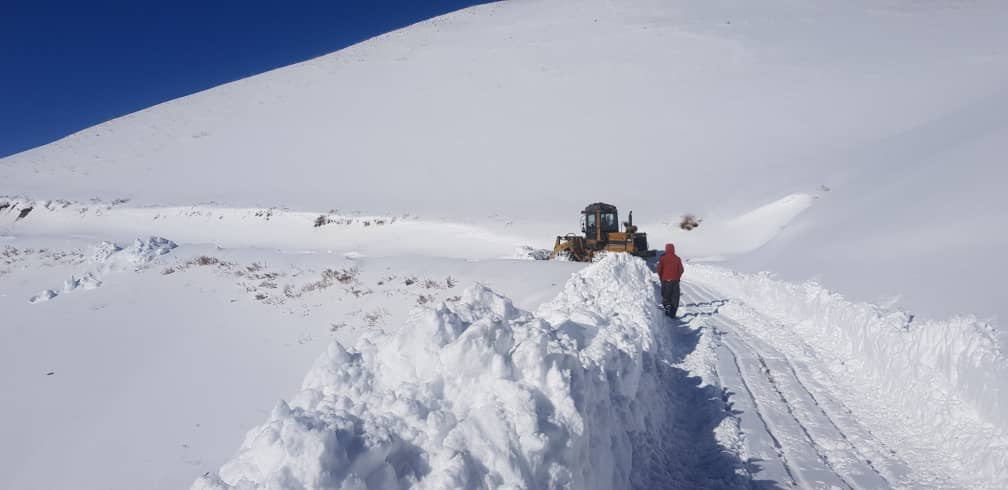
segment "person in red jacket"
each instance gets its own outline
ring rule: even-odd
[[[680,298],[680,282],[684,269],[682,261],[675,253],[675,246],[671,243],[666,244],[665,253],[659,260],[656,268],[661,284],[662,304],[666,314],[671,317],[675,317],[678,309]]]

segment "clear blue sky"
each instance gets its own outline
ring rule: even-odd
[[[486,1],[460,0],[343,0],[303,2],[175,1],[44,1],[3,0],[0,4],[0,157],[32,148],[109,119],[220,84],[331,52],[371,37],[428,18]]]

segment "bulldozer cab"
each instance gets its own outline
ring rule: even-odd
[[[586,239],[600,241],[607,241],[608,233],[619,231],[618,213],[615,206],[602,203],[595,203],[586,207],[581,214],[581,227]]]

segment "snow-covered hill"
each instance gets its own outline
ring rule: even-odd
[[[508,0],[431,19],[326,56],[201,92],[105,123],[0,161],[0,388],[0,488],[160,488],[306,484],[467,486],[734,487],[998,487],[1008,476],[1004,316],[1008,201],[1001,189],[1008,150],[1008,7],[999,1],[794,1]],[[665,323],[648,304],[655,301],[653,280],[638,261],[614,256],[595,266],[530,260],[559,234],[577,231],[577,211],[599,199],[629,210],[655,247],[672,240],[689,259],[682,322]],[[678,227],[686,212],[702,220],[695,230]]]
[[[738,266],[771,269],[795,279],[818,277],[854,297],[870,299],[903,295],[903,304],[932,316],[961,312],[1004,316],[1004,296],[995,296],[996,272],[1008,268],[1001,250],[1007,236],[997,224],[1008,210],[999,186],[1004,177],[1008,65],[1004,2],[911,1],[819,3],[722,1],[697,3],[650,0],[519,0],[479,6],[427,21],[320,58],[199,93],[87,129],[60,141],[0,161],[0,192],[46,199],[132,198],[136,204],[185,205],[215,201],[231,207],[285,207],[305,211],[340,209],[478,220],[501,214],[518,223],[548,223],[554,231],[539,237],[544,247],[562,224],[573,229],[579,207],[601,199],[635,211],[640,223],[676,221],[680,213],[692,212],[709,219],[727,219],[796,192],[822,195],[785,241]],[[931,269],[945,260],[955,260],[955,282],[976,287],[933,287]]]

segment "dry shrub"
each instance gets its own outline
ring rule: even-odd
[[[323,280],[334,281],[343,284],[347,284],[353,282],[359,274],[359,270],[355,267],[351,267],[353,268],[336,270],[332,269],[327,269],[322,272]]]
[[[698,227],[702,221],[692,214],[687,214],[682,217],[679,225],[681,229],[688,231],[692,230]]]
[[[367,289],[352,288],[346,291],[355,297],[359,298],[367,295],[372,294],[372,290]]]
[[[204,255],[189,260],[183,263],[168,267],[162,270],[162,274],[166,275],[187,270],[195,266],[216,266],[224,268],[229,268],[235,264],[226,262],[214,257]]]
[[[193,265],[203,266],[207,266],[220,264],[220,260],[214,257],[205,256],[205,255],[197,258],[192,261]]]

